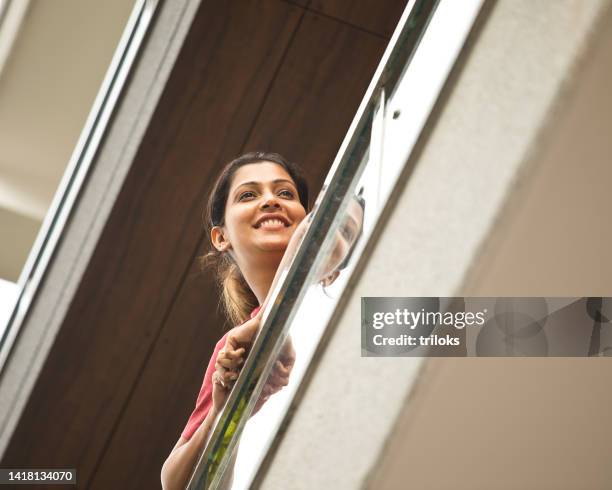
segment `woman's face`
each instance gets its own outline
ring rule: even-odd
[[[346,257],[357,238],[363,225],[364,214],[363,209],[355,199],[351,199],[349,203],[341,224],[335,234],[335,240],[324,269],[323,275],[326,275],[337,270]]]
[[[235,173],[231,181],[226,204],[224,224],[222,227],[213,227],[211,239],[218,249],[231,250],[239,266],[244,265],[245,261],[262,259],[267,255],[271,257],[281,257],[293,233],[306,214],[305,210],[300,201],[295,183],[289,174],[282,166],[272,162],[258,162],[240,167]]]

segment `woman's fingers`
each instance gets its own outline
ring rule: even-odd
[[[232,371],[227,371],[223,372],[219,371],[215,371],[213,374],[213,383],[218,384],[224,388],[229,389],[231,388],[238,377],[239,373]]]
[[[239,374],[238,372],[231,371],[227,371],[222,374],[224,381],[228,382],[232,382],[236,380],[238,378]]]
[[[289,379],[290,369],[287,368],[278,360],[267,380],[266,387],[269,387],[276,392],[288,385]]]
[[[275,387],[281,388],[288,385],[289,381],[290,380],[286,377],[272,374],[268,379],[267,384],[269,384]]]
[[[262,397],[263,395],[266,399],[278,392],[283,388],[283,387],[284,386],[271,383],[267,383],[262,391]]]
[[[236,350],[227,350],[224,357],[233,360],[237,361],[242,362],[244,357],[245,352],[245,348],[240,348]]]
[[[216,363],[216,378],[219,384],[229,391],[238,377],[240,368],[244,361],[244,356],[246,352],[245,347],[238,347],[238,340],[236,335],[232,334],[227,339],[226,345],[219,353]],[[283,357],[275,362],[273,369],[261,393],[261,400],[266,401],[271,396],[281,390],[283,387],[288,385],[290,375],[295,359],[295,355],[291,344],[289,343],[286,348]]]
[[[224,388],[226,388],[226,384],[224,380],[222,375],[217,371],[213,373],[213,378],[212,376],[213,382],[213,384],[215,384],[219,385]]]
[[[261,393],[253,413],[257,413],[263,404],[273,395],[282,389],[287,384],[288,380],[287,378],[277,379],[271,376],[268,381],[264,386]],[[280,381],[277,383],[274,381]]]
[[[220,366],[222,368],[229,369],[233,369],[237,368],[242,364],[242,360],[238,359],[239,360],[230,359],[223,357],[225,358],[217,358],[216,364],[217,370]]]
[[[241,352],[240,356],[244,354],[245,350],[244,348],[239,346],[238,332],[236,332],[227,336],[226,343],[224,350],[231,352]]]
[[[216,362],[216,368],[219,369],[223,368],[228,369],[235,369],[244,363],[244,356],[246,352],[244,348],[236,348],[236,342],[234,336],[229,336],[223,349],[220,350]]]
[[[276,361],[273,372],[276,372],[281,375],[287,377],[290,375],[291,370],[292,366],[286,366],[280,361]]]
[[[285,386],[288,384],[289,379],[292,367],[287,367],[280,361],[277,360],[271,373],[268,381],[278,385]]]
[[[215,376],[218,381],[218,383],[227,389],[231,389],[235,381],[238,377],[241,364],[243,364],[244,360],[245,349],[243,348],[234,349],[231,344],[235,344],[235,339],[231,336],[230,336],[224,348],[219,353],[215,365]]]
[[[255,336],[259,328],[261,318],[259,314],[258,314],[243,324],[233,329],[231,334],[227,337],[230,344],[236,347],[241,344],[250,344]]]
[[[275,368],[270,375],[269,380],[273,382],[273,384],[279,384],[284,386],[288,384],[289,379],[289,375],[290,374],[285,371],[278,368]]]
[[[262,390],[261,397],[267,400],[267,399],[277,391],[274,387],[268,384],[266,384]]]
[[[244,347],[236,348],[230,345],[226,344],[223,349],[220,350],[218,354],[218,358],[223,358],[236,359],[243,358],[246,351]]]

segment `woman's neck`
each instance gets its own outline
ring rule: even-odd
[[[250,261],[250,266],[246,266],[240,267],[245,280],[257,298],[259,305],[262,305],[266,298],[272,284],[282,256],[279,258],[270,258],[267,260]]]

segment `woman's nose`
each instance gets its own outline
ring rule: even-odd
[[[277,198],[274,194],[270,194],[265,196],[264,197],[264,198],[261,205],[262,209],[264,209],[272,207],[280,208],[280,205]]]

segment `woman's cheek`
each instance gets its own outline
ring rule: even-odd
[[[323,271],[323,275],[326,275],[334,271],[337,267],[342,261],[346,249],[346,245],[345,241],[340,232],[335,232],[335,238],[333,243],[333,247],[326,262],[325,261],[326,265]]]

